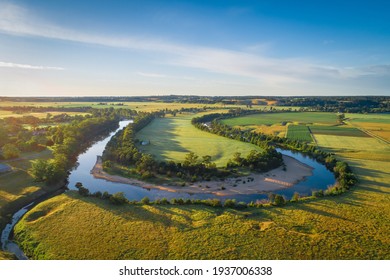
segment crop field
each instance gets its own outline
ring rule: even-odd
[[[307,126],[305,125],[289,125],[288,128],[286,138],[293,140],[296,140],[308,142],[312,142],[312,138],[309,130]]]
[[[327,135],[347,136],[358,137],[370,137],[370,136],[358,129],[353,127],[337,126],[310,126],[310,129],[313,134],[318,135],[316,134]]]
[[[257,114],[234,118],[222,120],[222,123],[231,126],[242,126],[265,125],[270,125],[278,123],[287,122],[305,124],[322,124],[333,125],[337,123],[337,116],[335,113],[319,112],[290,112],[288,113],[269,113]]]
[[[167,161],[171,160],[178,161],[183,161],[189,152],[194,152],[200,156],[210,155],[217,166],[225,166],[228,160],[232,158],[235,152],[239,152],[244,156],[248,154],[251,150],[260,150],[262,149],[252,144],[240,142],[199,130],[191,124],[191,119],[196,115],[181,115],[174,117],[155,119],[152,123],[137,133],[138,140],[149,140],[151,144],[144,146],[140,146],[140,149],[155,156],[157,160],[162,160]]]

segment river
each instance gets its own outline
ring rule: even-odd
[[[146,189],[139,187],[126,184],[107,181],[103,179],[94,178],[90,173],[97,160],[97,156],[102,154],[106,145],[112,136],[119,130],[128,125],[132,121],[121,121],[118,130],[103,140],[94,144],[85,153],[80,155],[78,159],[78,166],[70,173],[68,188],[72,190],[77,190],[74,185],[78,182],[82,182],[83,186],[89,189],[92,193],[98,191],[112,193],[123,192],[128,200],[140,200],[146,196],[153,200],[165,198],[170,199],[174,198],[193,199],[206,199],[210,198],[227,199],[235,199],[239,201],[247,202],[259,200],[268,198],[268,194],[243,194],[223,197],[212,194],[190,194],[164,191],[155,189]],[[287,150],[277,149],[281,153],[294,158],[312,167],[313,167],[313,175],[306,178],[293,187],[273,192],[284,195],[289,200],[296,191],[302,196],[311,195],[312,190],[325,190],[330,185],[335,184],[335,177],[326,167],[315,160],[305,155]]]
[[[68,179],[68,189],[72,190],[76,190],[75,183],[82,182],[84,187],[88,188],[92,193],[99,191],[103,193],[106,191],[112,194],[118,192],[123,192],[128,200],[140,200],[146,196],[153,200],[164,198],[170,199],[174,198],[193,199],[201,199],[216,198],[221,199],[221,197],[213,194],[191,194],[170,192],[154,189],[146,189],[126,184],[107,181],[103,179],[98,179],[93,177],[90,172],[96,162],[98,156],[102,154],[109,140],[120,130],[132,122],[128,120],[119,122],[119,128],[104,139],[95,143],[82,154],[78,158],[78,162],[76,166],[71,172]],[[335,176],[321,164],[311,158],[300,153],[278,149],[281,153],[294,158],[312,167],[313,174],[292,187],[274,192],[275,193],[284,195],[287,199],[291,198],[294,192],[298,192],[302,196],[311,195],[312,190],[325,190],[330,185],[335,184]],[[1,239],[2,249],[14,253],[18,259],[27,259],[22,250],[11,240],[13,228],[20,219],[29,209],[33,207],[33,204],[29,204],[18,211],[13,215],[11,223],[6,226],[1,235]],[[234,199],[245,202],[267,199],[268,194],[239,194],[241,195],[225,196],[222,199]]]

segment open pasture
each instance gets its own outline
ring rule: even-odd
[[[353,127],[339,126],[310,126],[310,131],[315,135],[321,134],[319,135],[331,135],[342,136],[363,137],[371,137],[359,129]]]
[[[157,160],[162,160],[166,161],[173,160],[177,162],[183,161],[189,152],[193,152],[200,156],[210,155],[217,166],[225,166],[228,160],[232,158],[235,152],[240,152],[244,157],[252,150],[260,150],[262,149],[252,144],[237,141],[199,130],[191,124],[191,119],[196,115],[181,115],[176,117],[162,118],[156,119],[150,124],[137,133],[138,140],[150,140],[150,145],[140,146],[140,149],[155,156]]]
[[[289,112],[287,113],[268,113],[256,114],[233,118],[227,119],[222,120],[222,123],[231,126],[242,126],[265,125],[272,125],[272,124],[289,122],[293,123],[310,124],[314,123],[332,125],[337,123],[337,115],[333,113],[321,112]]]
[[[375,138],[343,136],[329,135],[321,135],[317,134],[315,137],[319,146],[324,149],[341,155],[348,158],[358,158],[364,160],[370,160],[383,161],[387,164],[390,160],[390,146],[379,140]]]
[[[353,126],[368,132],[369,133],[379,137],[385,140],[390,142],[390,114],[345,114],[349,124]]]
[[[288,128],[287,132],[286,137],[287,138],[291,140],[295,140],[307,142],[312,142],[312,138],[309,130],[307,126],[305,125],[289,125]]]

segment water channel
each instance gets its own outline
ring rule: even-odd
[[[103,179],[94,178],[90,172],[97,160],[97,156],[102,155],[106,145],[113,135],[128,125],[131,121],[128,120],[119,122],[119,128],[104,139],[95,143],[84,153],[78,157],[78,164],[71,172],[68,179],[68,188],[71,190],[76,190],[75,185],[78,182],[82,182],[83,186],[89,189],[91,193],[98,191],[112,193],[123,192],[129,200],[140,200],[146,196],[153,200],[165,198],[170,199],[174,198],[193,199],[200,199],[217,198],[222,200],[227,199],[235,199],[238,201],[249,202],[268,198],[268,194],[243,194],[223,197],[212,194],[192,194],[171,192],[153,189],[146,189],[139,187],[126,184],[107,181]],[[273,193],[284,195],[289,200],[296,191],[302,196],[311,195],[312,190],[325,190],[329,186],[335,184],[335,177],[326,167],[315,160],[305,155],[287,150],[277,149],[283,154],[292,157],[312,167],[312,175],[290,188],[280,190]],[[11,240],[13,228],[19,220],[32,206],[32,203],[16,212],[13,216],[11,223],[6,226],[2,233],[1,238],[2,249],[14,253],[18,259],[27,259],[22,250]]]

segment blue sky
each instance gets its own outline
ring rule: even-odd
[[[186,94],[203,95],[389,95],[390,81],[390,5],[387,1],[182,1],[156,1],[96,0],[92,1],[46,0],[0,0],[0,96],[22,96],[147,95]]]

